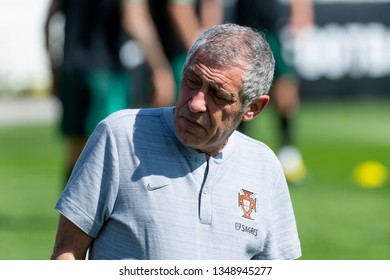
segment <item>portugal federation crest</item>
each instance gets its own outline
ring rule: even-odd
[[[256,194],[252,192],[243,189],[242,188],[238,194],[238,207],[240,207],[241,208],[243,212],[243,216],[241,217],[252,220],[254,219],[251,216],[252,212],[256,212]]]

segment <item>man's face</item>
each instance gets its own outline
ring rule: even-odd
[[[229,137],[236,128],[242,119],[244,114],[241,110],[243,104],[239,93],[242,85],[243,69],[236,66],[215,66],[211,62],[202,52],[198,52],[184,71],[180,89],[181,91],[175,110],[175,125],[176,135],[183,144],[194,148],[211,155],[217,154],[223,147],[226,143]]]

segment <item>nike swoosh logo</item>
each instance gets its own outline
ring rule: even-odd
[[[154,191],[165,187],[169,185],[152,186],[151,187],[150,182],[146,187],[148,191]]]

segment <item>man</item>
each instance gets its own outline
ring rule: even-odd
[[[168,62],[165,57],[152,21],[149,16],[147,5],[133,0],[51,0],[45,23],[46,47],[50,53],[51,32],[49,32],[53,16],[61,12],[65,18],[63,57],[61,65],[52,64],[53,74],[53,91],[57,93],[62,105],[61,130],[68,140],[67,163],[67,179],[89,136],[99,122],[113,112],[130,107],[129,101],[131,97],[131,81],[127,71],[121,63],[119,53],[122,45],[129,35],[139,42],[142,46],[149,64],[152,70],[155,92],[153,106],[166,106],[171,105],[175,98],[173,76]]]
[[[261,35],[249,28],[231,24],[223,24],[209,29],[197,40],[189,51],[182,76],[181,91],[176,107],[119,111],[102,121],[90,138],[56,207],[61,215],[52,259],[84,259],[89,249],[89,259],[294,259],[300,257],[301,250],[287,184],[280,164],[273,152],[267,146],[236,131],[241,121],[250,121],[260,113],[269,101],[268,92],[272,81],[274,65],[274,59],[267,43]]]

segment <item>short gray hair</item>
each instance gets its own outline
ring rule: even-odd
[[[208,30],[197,39],[188,52],[184,68],[185,69],[198,51],[202,50],[216,65],[223,66],[231,65],[243,67],[244,71],[241,93],[244,104],[244,109],[260,96],[268,94],[273,80],[275,61],[272,52],[263,34],[251,28],[230,23],[217,25]]]

